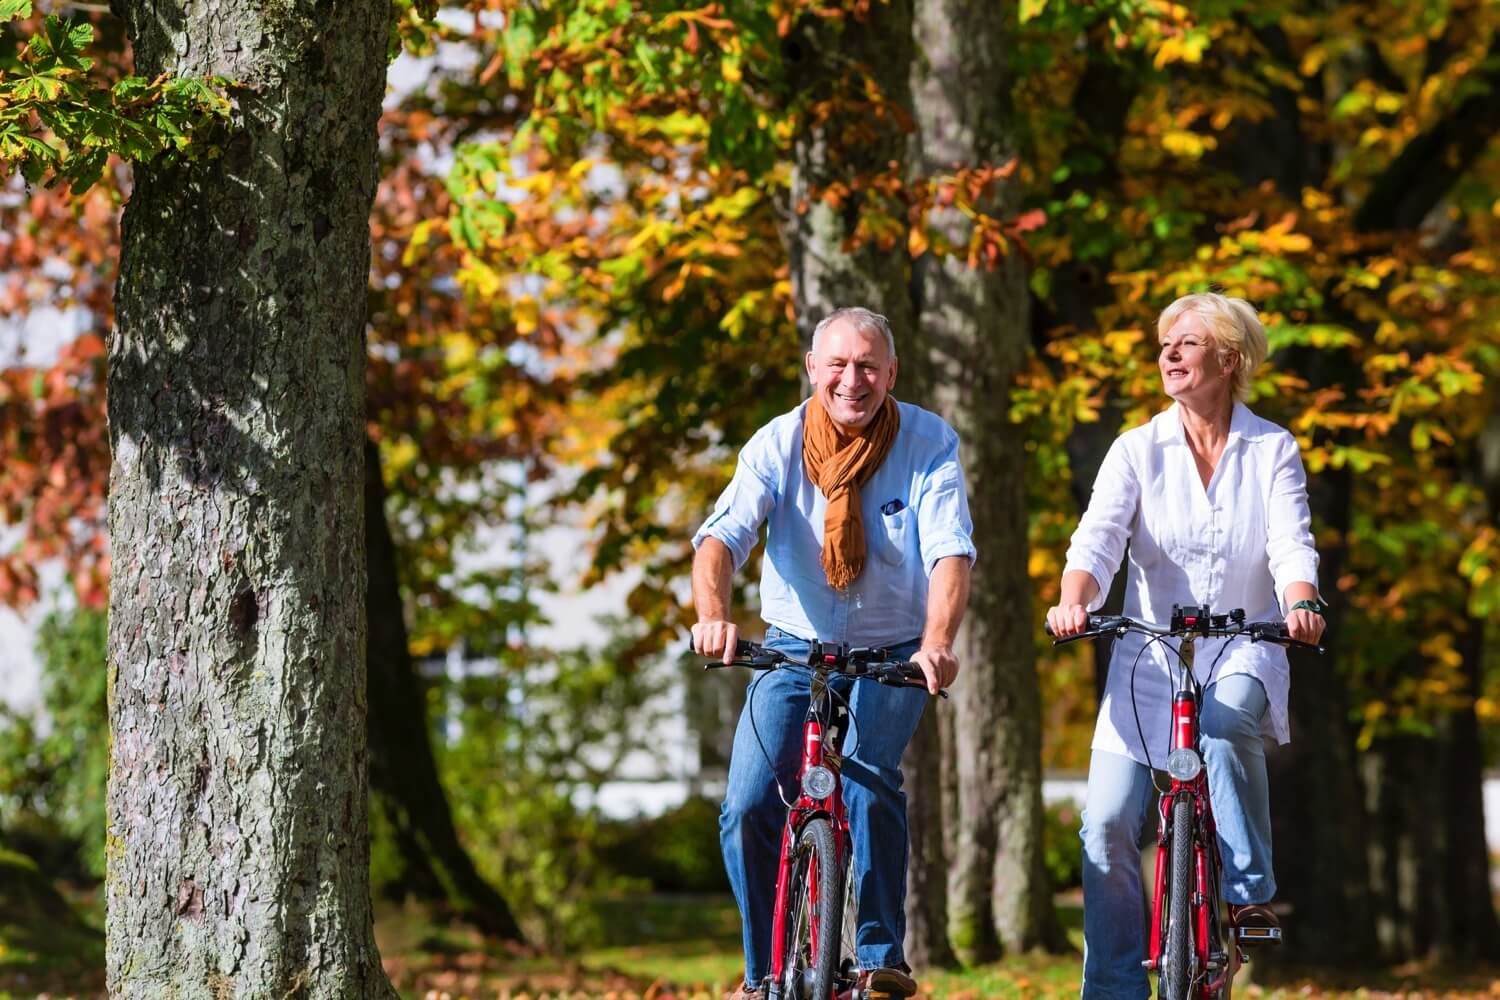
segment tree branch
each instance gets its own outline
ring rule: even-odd
[[[1492,43],[1486,60],[1494,64],[1479,77],[1484,87],[1463,100],[1443,119],[1410,142],[1378,178],[1355,217],[1355,230],[1365,233],[1416,228],[1474,162],[1500,128],[1500,35]]]

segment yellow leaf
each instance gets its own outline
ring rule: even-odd
[[[464,332],[457,332],[446,335],[442,339],[444,350],[444,359],[448,369],[463,369],[470,365],[477,356],[477,346],[473,338]]]
[[[1113,330],[1104,335],[1103,340],[1106,347],[1115,354],[1123,357],[1131,354],[1144,338],[1143,332],[1136,329]]]
[[[909,230],[908,243],[908,249],[910,256],[914,258],[919,257],[929,249],[929,242],[924,228],[920,226],[914,226]]]
[[[1021,0],[1019,12],[1019,19],[1022,24],[1041,15],[1046,7],[1047,0]]]
[[[1187,129],[1169,129],[1162,136],[1161,145],[1170,153],[1192,159],[1199,159],[1206,150],[1216,148],[1217,143],[1214,137],[1200,134]]]
[[[524,298],[517,301],[512,309],[512,314],[515,324],[517,333],[522,336],[527,336],[536,331],[539,324],[539,306],[536,300],[531,298]]]

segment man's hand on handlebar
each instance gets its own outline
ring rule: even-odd
[[[713,658],[722,658],[724,665],[730,665],[735,658],[737,643],[739,636],[737,625],[732,622],[719,620],[699,621],[692,626],[693,649],[700,655]]]
[[[1046,619],[1052,634],[1058,638],[1065,638],[1082,633],[1089,627],[1089,616],[1083,604],[1061,604],[1048,609]]]
[[[953,683],[959,673],[959,662],[951,647],[941,646],[920,648],[911,658],[911,662],[918,665],[925,676],[929,693],[935,696]]]

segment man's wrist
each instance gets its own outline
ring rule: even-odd
[[[1295,602],[1288,611],[1305,610],[1315,614],[1321,617],[1326,617],[1321,602],[1315,599],[1304,599]]]

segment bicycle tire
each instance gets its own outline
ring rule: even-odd
[[[830,1000],[840,955],[844,868],[838,861],[834,829],[827,818],[817,817],[808,821],[799,832],[787,897],[790,910],[784,923],[787,936],[781,995],[784,1000]]]
[[[1238,969],[1238,947],[1229,926],[1222,884],[1222,865],[1217,851],[1210,851],[1207,859],[1210,895],[1210,951],[1219,948],[1223,967],[1217,974],[1220,986],[1210,993],[1211,1000],[1230,1000],[1234,979]]]
[[[1173,802],[1169,850],[1170,866],[1167,887],[1167,924],[1164,949],[1158,974],[1158,1000],[1189,1000],[1191,993],[1192,936],[1191,929],[1193,877],[1193,798],[1181,793]]]

